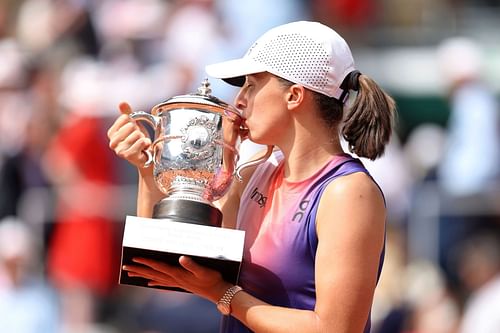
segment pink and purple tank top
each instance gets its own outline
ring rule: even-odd
[[[246,231],[244,252],[239,281],[244,290],[256,297],[272,305],[300,309],[313,310],[316,302],[314,267],[316,250],[318,243],[315,221],[321,195],[328,184],[335,178],[357,172],[368,173],[360,161],[347,154],[334,156],[327,164],[308,179],[298,182],[288,182],[283,177],[283,157],[281,152],[275,152],[268,161],[257,167],[242,195],[238,216],[237,228]],[[221,332],[229,333],[252,332],[233,317],[229,316],[222,319]],[[380,254],[379,275],[383,264],[384,251]],[[364,333],[370,332],[370,319],[368,318]]]

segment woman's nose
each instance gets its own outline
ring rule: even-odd
[[[244,97],[244,93],[243,89],[240,89],[240,90],[236,96],[235,99],[234,104],[236,108],[240,110],[244,110],[246,106],[246,100]]]

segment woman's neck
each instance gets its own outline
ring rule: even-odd
[[[282,151],[284,155],[284,178],[289,181],[300,181],[306,179],[315,173],[336,155],[342,154],[343,150],[340,141],[337,126],[329,126],[323,121],[316,108],[310,106],[314,104],[313,94],[308,94],[303,106],[288,111],[289,120],[285,128],[286,130],[277,140],[276,144]]]
[[[331,141],[331,137],[329,140],[321,142],[321,140],[307,140],[311,142],[296,142],[288,149],[285,147],[279,147],[282,149],[284,156],[284,176],[287,181],[300,181],[309,177],[315,173],[336,155],[339,155],[344,153],[338,140]]]

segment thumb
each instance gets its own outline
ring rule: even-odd
[[[198,264],[191,258],[187,256],[183,255],[184,256],[180,256],[179,261],[182,267],[189,271],[193,274],[198,276],[199,275],[203,275],[202,273],[204,272],[203,267]]]
[[[130,105],[129,104],[125,102],[121,102],[119,105],[119,109],[122,114],[127,115],[131,114],[132,113],[132,109]]]

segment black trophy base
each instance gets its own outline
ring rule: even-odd
[[[154,205],[152,217],[155,219],[170,219],[179,222],[197,224],[217,227],[221,227],[222,223],[222,212],[209,204],[190,200],[180,199],[164,199]]]
[[[241,230],[215,227],[182,221],[172,218],[162,219],[127,216],[124,229],[122,244],[121,266],[119,280],[120,284],[178,291],[185,291],[174,287],[166,287],[148,286],[148,280],[136,277],[129,277],[127,272],[123,270],[123,265],[140,265],[133,261],[133,258],[146,258],[179,267],[179,256],[184,255],[188,256],[201,265],[219,271],[224,279],[230,283],[237,284],[243,253],[245,232]]]

